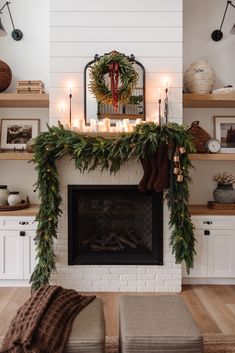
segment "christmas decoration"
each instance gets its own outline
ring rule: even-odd
[[[138,80],[138,73],[136,72],[130,59],[125,55],[116,51],[113,51],[109,53],[102,56],[91,66],[90,71],[90,81],[89,88],[99,103],[111,105],[114,107],[115,111],[117,111],[118,103],[124,104],[129,102],[134,88],[136,87]],[[107,73],[110,79],[110,88],[105,79]],[[121,82],[121,85],[119,85],[119,78]]]
[[[152,189],[159,191],[165,189],[170,179],[170,185],[165,195],[170,213],[170,219],[169,224],[172,229],[171,239],[170,243],[177,263],[185,262],[188,270],[193,267],[195,248],[195,241],[192,224],[187,205],[189,194],[189,172],[191,164],[187,154],[195,151],[191,135],[187,133],[184,126],[172,123],[159,126],[153,123],[143,123],[136,126],[134,131],[115,138],[96,137],[80,135],[73,131],[65,129],[60,123],[58,127],[49,127],[49,131],[40,134],[35,141],[33,161],[38,174],[36,188],[39,192],[40,202],[40,208],[37,217],[38,226],[36,236],[36,242],[38,262],[30,279],[33,291],[45,284],[49,283],[51,273],[55,268],[55,256],[53,246],[54,240],[57,236],[58,220],[61,214],[60,204],[61,199],[56,161],[69,154],[74,161],[76,168],[81,171],[91,171],[97,167],[115,173],[134,155],[141,161],[147,174],[147,178],[142,179],[141,189],[145,190],[149,182]],[[167,154],[168,146],[173,146],[170,155],[170,178],[166,177],[169,170]],[[172,174],[176,163],[181,172],[176,175]],[[175,155],[179,155],[179,162],[173,161]],[[178,151],[182,148],[187,152],[182,154]],[[178,176],[182,177],[181,183],[177,181]],[[163,175],[160,169],[163,164]]]

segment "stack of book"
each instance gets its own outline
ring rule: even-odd
[[[25,80],[23,81],[18,81],[17,84],[17,93],[22,94],[43,94],[45,93],[45,89],[44,84],[42,81],[38,80]]]

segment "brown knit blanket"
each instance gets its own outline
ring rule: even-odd
[[[73,321],[77,314],[91,302],[95,298],[94,296],[86,297],[82,296],[74,290],[64,289],[59,286],[44,286],[37,290],[18,311],[11,323],[8,331],[6,335],[0,352],[19,353],[59,353],[63,352],[64,347],[69,336]]]

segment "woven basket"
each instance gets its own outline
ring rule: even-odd
[[[207,142],[211,137],[206,131],[199,126],[199,121],[194,121],[191,125],[191,126],[187,131],[192,135],[196,150],[197,153],[205,153],[207,152],[206,148],[206,144]]]
[[[211,93],[214,87],[216,77],[214,69],[209,65],[207,61],[201,60],[200,60],[191,64],[190,68],[185,72],[184,79],[184,89],[187,93],[206,94]]]
[[[13,211],[20,210],[24,209],[29,208],[30,204],[30,202],[27,196],[26,202],[25,200],[23,203],[16,205],[10,205],[0,206],[0,211]]]

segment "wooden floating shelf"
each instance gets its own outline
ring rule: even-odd
[[[11,107],[16,108],[14,107],[23,108],[48,108],[49,106],[49,95],[47,94],[27,94],[7,93],[0,93],[0,107]]]
[[[27,161],[32,160],[33,156],[33,153],[21,152],[0,152],[0,160],[23,160]]]
[[[189,211],[192,216],[195,215],[195,216],[198,215],[220,215],[224,216],[229,215],[235,215],[235,210],[219,210],[208,208],[207,205],[189,205]]]
[[[183,104],[184,108],[235,108],[235,95],[234,93],[232,94],[184,94],[183,97]]]
[[[195,161],[235,161],[235,153],[222,153],[212,154],[208,154],[204,153],[206,154],[189,154],[189,156],[190,160]]]
[[[0,216],[31,216],[35,217],[37,214],[39,210],[39,205],[30,205],[30,207],[26,209],[19,210],[13,211],[0,211]]]

